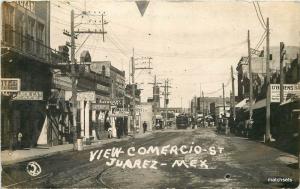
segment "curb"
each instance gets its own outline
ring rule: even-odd
[[[73,151],[73,148],[69,148],[71,149],[65,149],[58,151],[51,152],[43,154],[22,158],[16,160],[8,161],[2,161],[1,159],[1,164],[2,166],[6,166],[14,164],[28,161],[42,158],[51,156],[65,152]],[[119,142],[128,140],[133,137],[129,136],[126,136],[126,137],[119,139],[115,138],[107,140],[101,140],[91,144],[92,145],[84,145],[82,151],[84,151],[96,148],[100,146],[114,142]],[[145,137],[150,135],[155,132],[148,133],[150,134],[142,134],[138,137],[140,138]],[[77,150],[76,152],[78,152]]]

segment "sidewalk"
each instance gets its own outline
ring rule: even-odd
[[[71,151],[73,150],[73,144],[63,144],[65,145],[60,145],[49,147],[40,147],[28,149],[19,150],[11,151],[7,150],[1,151],[1,164],[3,165],[7,165],[25,161],[27,161],[43,157],[45,157],[64,152]],[[112,142],[121,141],[127,140],[133,136],[129,135],[119,139],[115,138],[111,139],[106,139],[94,141],[93,140],[91,145],[83,145],[83,150],[93,149],[102,145],[107,144]],[[153,133],[154,132],[145,132],[147,133],[138,134],[134,137],[136,138],[140,138],[145,137]]]

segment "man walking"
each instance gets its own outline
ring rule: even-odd
[[[143,124],[143,129],[144,133],[145,133],[147,129],[147,124],[145,120]]]

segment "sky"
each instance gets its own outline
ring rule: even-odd
[[[63,35],[63,29],[70,30],[70,12],[73,8],[76,15],[84,10],[99,13],[105,13],[104,19],[109,23],[104,26],[106,33],[104,43],[100,34],[80,34],[76,40],[77,48],[81,47],[76,55],[77,59],[83,50],[89,50],[93,61],[109,60],[116,67],[126,72],[126,80],[128,84],[130,59],[133,55],[137,58],[142,57],[152,57],[152,70],[136,70],[135,79],[142,91],[142,101],[146,101],[148,97],[152,96],[152,83],[155,75],[160,83],[169,78],[170,87],[170,102],[169,107],[188,107],[188,103],[195,95],[199,96],[201,89],[205,96],[222,96],[222,83],[225,83],[225,95],[229,96],[231,88],[231,82],[230,67],[233,66],[234,71],[240,58],[247,55],[247,31],[250,30],[251,48],[255,47],[265,31],[259,21],[253,3],[249,1],[174,1],[159,0],[150,1],[144,15],[141,15],[134,1],[116,0],[73,0],[65,1],[51,1],[51,47],[55,48],[69,41],[69,37]],[[264,21],[269,16],[270,24],[270,46],[278,46],[282,40],[287,46],[300,46],[300,2],[281,2],[261,1],[259,3]],[[99,23],[101,16],[82,17],[78,16],[75,20],[75,24],[80,23],[89,23],[80,25],[75,28],[81,30],[88,29],[92,30],[101,29],[100,25],[90,24],[89,20]],[[143,63],[137,62],[136,67],[144,67]],[[263,49],[265,43],[264,41],[259,49]]]

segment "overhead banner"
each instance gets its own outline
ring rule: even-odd
[[[292,99],[300,96],[300,83],[296,84],[284,84],[283,87],[283,101],[287,101],[288,99]],[[271,89],[270,91],[271,97],[271,102],[280,102],[280,84],[272,84],[270,85]]]

